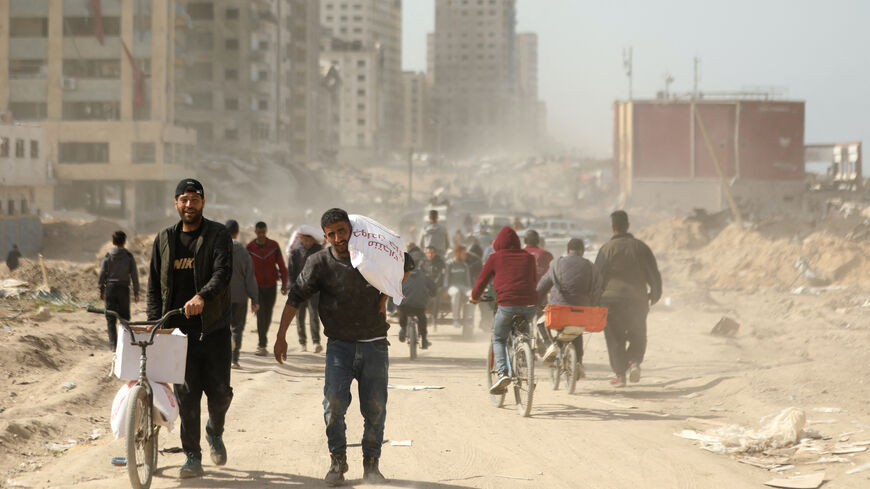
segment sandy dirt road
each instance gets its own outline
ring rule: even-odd
[[[439,385],[445,389],[412,391],[391,388],[381,467],[393,487],[436,488],[621,488],[634,487],[655,488],[760,487],[771,473],[698,449],[693,443],[672,435],[694,422],[688,418],[749,422],[774,408],[746,391],[759,371],[751,361],[737,359],[742,349],[739,342],[712,337],[697,325],[714,320],[716,312],[698,312],[688,321],[685,312],[662,308],[650,315],[650,347],[641,383],[622,389],[610,388],[603,337],[599,333],[588,338],[586,360],[588,378],[580,382],[576,395],[551,390],[547,371],[538,365],[538,384],[531,418],[521,418],[512,406],[496,409],[485,394],[484,359],[487,336],[481,331],[474,342],[463,342],[454,328],[442,325],[432,336],[434,346],[413,362],[408,359],[407,348],[392,335],[390,380],[393,385]],[[161,455],[153,487],[250,488],[320,487],[329,462],[321,412],[323,356],[300,352],[291,353],[287,366],[278,366],[272,358],[255,357],[249,353],[255,334],[248,330],[242,371],[233,371],[234,401],[229,413],[225,438],[229,451],[229,464],[218,469],[205,457],[206,478],[182,481],[175,479],[183,454]],[[113,441],[110,434],[43,462],[37,471],[16,474],[5,481],[25,487],[128,488],[125,469],[110,466],[110,458],[124,454],[123,440]],[[349,486],[362,486],[361,452],[358,446],[349,449]],[[348,413],[348,441],[358,441],[363,427],[355,401]],[[867,477],[847,476],[826,487],[867,487]],[[161,448],[180,446],[177,433],[162,432]],[[412,440],[411,447],[391,446],[392,441]]]

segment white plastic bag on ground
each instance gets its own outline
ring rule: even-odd
[[[383,293],[392,297],[395,304],[400,305],[404,297],[402,293],[402,280],[404,276],[404,256],[405,244],[403,239],[396,233],[370,218],[359,215],[349,215],[352,228],[352,233],[348,244],[352,266],[358,270],[369,283]]]
[[[154,418],[156,424],[166,427],[172,431],[179,414],[177,402],[172,389],[166,384],[149,381],[153,393],[154,409],[155,407]],[[120,388],[114,399],[111,414],[110,422],[113,434],[116,439],[126,436],[126,407],[129,394],[136,381],[129,381]]]
[[[766,450],[793,446],[800,441],[802,431],[806,421],[805,411],[795,408],[787,408],[776,414],[767,416],[761,419],[761,427],[757,429],[748,428],[738,425],[728,425],[708,430],[702,433],[692,430],[685,430],[675,435],[683,438],[692,439],[701,442],[701,448],[720,454],[743,453],[754,453]]]

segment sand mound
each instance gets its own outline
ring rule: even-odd
[[[774,239],[766,237],[757,231],[743,229],[733,224],[724,230],[707,246],[702,249],[697,257],[702,266],[697,269],[696,276],[712,288],[731,289],[778,288],[802,285],[848,285],[870,288],[870,244],[863,242],[852,242],[824,232],[815,232],[799,242],[783,239]],[[799,259],[803,261],[817,278],[812,281],[795,266]]]
[[[103,245],[110,242],[113,231],[120,230],[128,231],[113,221],[100,218],[92,221],[86,222],[64,219],[51,220],[43,223],[44,233],[43,254],[47,259],[70,260],[84,262],[90,262],[95,251],[99,250]]]
[[[60,292],[81,300],[98,300],[99,292],[97,283],[98,277],[98,270],[92,265],[83,265],[60,260],[46,260],[46,271],[49,287]],[[43,277],[41,269],[37,260],[22,259],[20,267],[13,272],[9,272],[5,265],[0,273],[0,278],[14,278],[28,283],[30,290],[35,289],[43,284]]]
[[[643,228],[634,235],[643,241],[656,253],[661,253],[671,249],[697,249],[707,244],[708,240],[701,223],[683,218],[674,218],[655,225]]]

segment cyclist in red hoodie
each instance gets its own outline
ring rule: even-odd
[[[516,315],[522,315],[527,317],[529,324],[533,323],[537,301],[536,286],[536,260],[531,254],[521,249],[520,239],[512,228],[505,226],[501,230],[493,244],[494,252],[487,260],[472,291],[471,303],[477,303],[488,284],[492,279],[497,298],[498,308],[494,319],[493,348],[499,378],[490,388],[490,394],[500,394],[505,392],[510,382],[508,374],[506,341],[510,332],[512,319]]]

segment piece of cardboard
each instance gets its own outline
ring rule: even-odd
[[[815,489],[821,486],[824,480],[825,471],[815,472],[815,473],[779,479],[773,479],[764,483],[766,485],[786,489]]]

